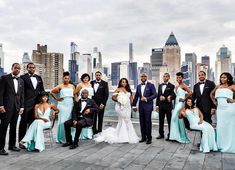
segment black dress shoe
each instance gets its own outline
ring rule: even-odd
[[[98,131],[93,129],[93,135],[97,134],[98,132]]]
[[[65,143],[61,146],[63,147],[67,147],[73,145],[70,143]]]
[[[160,139],[164,138],[164,134],[162,137],[162,135],[158,135],[160,136],[156,137],[156,139]]]
[[[167,141],[170,141],[170,139],[168,138],[164,139]]]
[[[147,144],[151,144],[152,143],[151,140],[147,140],[146,143]]]
[[[0,155],[7,156],[8,155],[8,151],[7,153],[3,148],[1,151],[0,149]]]
[[[24,145],[20,143],[19,146],[20,149],[26,149],[26,147]]]
[[[19,152],[20,150],[18,147],[14,146],[13,147],[9,147],[8,150]]]
[[[142,139],[138,142],[141,143],[146,141],[146,139]]]
[[[198,142],[197,147],[200,148],[200,143],[199,144]]]
[[[74,144],[70,146],[70,149],[74,149],[78,147],[78,145],[76,144]]]

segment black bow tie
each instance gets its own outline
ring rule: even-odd
[[[162,83],[163,85],[167,85],[167,83]]]
[[[81,99],[81,102],[87,102],[87,99]]]
[[[96,81],[96,84],[100,84],[100,82]]]
[[[146,83],[144,82],[142,82],[141,85],[146,85]]]
[[[18,80],[20,78],[15,76],[13,77],[13,81],[14,79]]]
[[[203,82],[199,82],[199,84],[205,84],[204,80]]]
[[[36,77],[36,75],[32,74],[31,73],[30,77]]]

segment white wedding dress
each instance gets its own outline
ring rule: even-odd
[[[136,133],[132,123],[131,120],[131,109],[130,98],[130,94],[129,92],[125,93],[123,92],[119,92],[117,97],[118,101],[115,106],[115,111],[117,112],[118,116],[118,123],[116,127],[117,128],[110,127],[104,130],[100,133],[94,136],[94,140],[97,142],[107,142],[112,144],[113,143],[137,143],[139,142],[139,138]]]

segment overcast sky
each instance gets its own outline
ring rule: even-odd
[[[140,63],[144,61],[150,61],[151,48],[163,47],[171,31],[173,31],[181,48],[181,55],[183,60],[186,52],[195,52],[199,58],[206,54],[212,57],[212,64],[214,64],[215,55],[219,48],[224,44],[233,52],[235,52],[235,13],[234,11],[235,1],[229,0],[196,0],[192,1],[186,0],[105,0],[0,0],[0,43],[3,43],[5,55],[5,66],[8,71],[12,62],[21,62],[23,52],[27,52],[31,55],[33,49],[36,49],[36,44],[48,44],[48,52],[59,52],[64,53],[65,59],[65,69],[68,69],[67,60],[69,59],[70,43],[72,41],[77,42],[79,53],[92,53],[93,47],[97,46],[103,55],[103,60],[106,65],[114,61],[127,60],[128,54],[128,43],[133,41],[134,51],[134,60]]]

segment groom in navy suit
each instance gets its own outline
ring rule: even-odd
[[[135,113],[137,110],[136,106],[138,99],[139,101],[139,116],[142,139],[138,142],[145,142],[146,140],[146,144],[151,144],[152,138],[151,132],[152,130],[152,124],[151,117],[153,109],[153,101],[157,96],[156,90],[154,85],[152,83],[148,82],[147,81],[147,74],[143,73],[141,75],[141,81],[142,83],[137,86],[137,88],[133,103],[133,109]]]

